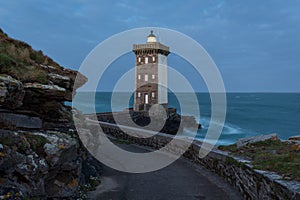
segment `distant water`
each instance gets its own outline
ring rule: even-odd
[[[235,142],[240,138],[248,137],[262,134],[277,133],[281,139],[286,139],[290,136],[300,134],[300,93],[227,93],[227,112],[225,124],[220,138],[217,144],[230,144]],[[197,134],[196,138],[201,140],[205,137],[210,121],[210,113],[211,105],[210,98],[208,93],[197,93],[200,110],[200,119],[196,119],[202,124],[202,129]],[[97,92],[95,99],[95,108],[97,112],[106,112],[111,111],[111,93],[107,92]],[[85,100],[91,97],[91,93],[78,93],[75,98],[80,99],[80,103],[76,105],[78,109],[86,113],[90,112],[92,105],[88,105]],[[124,93],[118,93],[114,106],[114,111],[120,111],[124,109],[124,107],[121,103],[128,94]],[[194,105],[189,105],[191,94],[186,93],[180,93],[181,98],[183,104],[190,106],[190,113],[187,114],[193,115]],[[169,107],[176,107],[180,113],[180,107],[177,99],[175,95],[169,92]],[[133,101],[132,97],[127,103],[127,107],[132,107]],[[185,131],[185,135],[189,136],[189,131]]]

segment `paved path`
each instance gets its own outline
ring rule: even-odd
[[[96,190],[88,193],[87,195],[87,199],[113,200],[186,200],[191,200],[195,199],[200,200],[206,200],[210,199],[214,200],[221,199],[223,200],[228,199],[233,200],[238,199],[242,199],[240,194],[237,192],[228,184],[224,180],[203,167],[194,164],[182,158],[165,168],[154,172],[152,172],[141,174],[130,174],[117,171],[108,167],[103,167],[102,183],[98,186]],[[136,152],[146,152],[146,149],[133,145],[127,145],[121,144],[122,148]]]

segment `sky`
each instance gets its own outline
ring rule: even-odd
[[[35,49],[40,49],[64,67],[78,69],[85,58],[93,48],[106,39],[115,34],[129,29],[143,27],[159,27],[172,29],[186,34],[202,45],[216,63],[224,81],[226,91],[231,92],[300,92],[300,1],[293,0],[285,1],[280,0],[250,1],[233,0],[229,1],[215,0],[177,0],[169,1],[147,0],[133,1],[128,0],[116,1],[92,0],[88,1],[80,0],[68,0],[52,1],[30,0],[25,1],[13,0],[0,0],[0,27],[12,37],[27,42]],[[114,83],[111,76],[116,70],[121,74],[134,67],[134,55],[130,54],[125,58],[121,58],[107,72],[108,78],[102,80],[103,90],[109,90]],[[193,78],[193,70],[184,70],[192,66],[175,57],[169,56],[169,63],[178,64],[189,78],[197,90],[201,91],[206,89],[199,77]]]

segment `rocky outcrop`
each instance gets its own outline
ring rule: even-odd
[[[66,198],[73,199],[79,194],[78,186],[88,182],[90,178],[95,177],[99,174],[99,162],[94,165],[89,165],[89,160],[95,162],[80,143],[75,130],[70,130],[70,132],[46,131],[29,132],[27,131],[14,131],[0,130],[0,172],[1,176],[0,181],[0,194],[13,199],[18,198],[36,198],[40,199],[53,198]]]
[[[2,173],[1,180],[3,186],[0,185],[2,191],[8,190],[10,188],[16,188],[10,196],[17,197],[38,197],[42,198],[49,197],[67,197],[74,196],[79,182],[78,177],[80,177],[81,169],[81,160],[85,151],[79,151],[80,145],[77,139],[65,133],[48,131],[44,133],[40,132],[23,132],[1,131],[1,140],[3,148],[0,151],[0,172]]]
[[[300,135],[295,135],[297,136],[292,136],[287,139],[289,140],[296,141],[300,141]]]
[[[249,144],[253,143],[260,142],[268,140],[279,140],[279,139],[276,133],[272,133],[274,134],[263,135],[255,136],[247,138],[242,138],[238,140],[236,144],[238,148],[240,148]]]
[[[9,109],[13,113],[27,113],[33,116],[38,117],[45,121],[69,121],[71,118],[70,112],[70,108],[64,105],[64,101],[72,101],[73,92],[78,88],[74,88],[74,84],[77,73],[72,70],[53,69],[53,67],[42,66],[51,78],[49,78],[49,84],[44,84],[36,82],[22,82],[6,74],[1,74],[0,77],[0,108],[5,108],[7,113]],[[79,74],[78,76],[82,84],[86,81],[85,77]],[[1,67],[0,72],[1,73]]]
[[[65,101],[72,101],[72,98],[77,88],[84,84],[87,80],[83,75],[73,70],[65,69],[41,52],[33,50],[28,44],[10,38],[0,30],[0,199],[51,199],[55,198],[72,199],[76,198],[79,194],[79,186],[87,183],[92,178],[96,177],[99,173],[99,165],[90,155],[82,145],[75,129],[72,116],[71,108],[64,104]],[[73,85],[77,78],[77,86]]]
[[[6,109],[6,114],[9,110],[13,113],[25,113],[40,118],[44,121],[69,121],[71,117],[70,112],[70,108],[64,105],[64,101],[72,101],[72,98],[77,88],[83,85],[88,80],[84,76],[74,70],[66,69],[62,67],[40,51],[35,51],[27,44],[21,41],[15,40],[9,37],[0,30],[0,108]],[[76,79],[77,86],[74,85]]]

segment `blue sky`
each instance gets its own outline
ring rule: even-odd
[[[169,1],[132,1],[128,0],[118,1],[91,0],[93,1],[76,0],[46,1],[34,0],[20,1],[14,0],[0,0],[0,27],[12,37],[28,42],[36,49],[40,49],[62,65],[69,68],[78,69],[82,61],[93,48],[102,41],[114,34],[132,28],[153,26],[173,29],[181,32],[193,38],[203,46],[211,56],[217,65],[223,77],[227,91],[256,92],[300,92],[300,1],[292,1],[272,0],[260,1],[256,0],[248,1],[233,0],[229,1],[212,0],[196,1],[183,1],[179,0]],[[109,89],[110,84],[109,79],[105,81],[104,89]],[[191,78],[192,84],[197,85],[197,78]],[[128,69],[132,68],[133,62],[128,61]],[[198,86],[196,90],[202,90],[203,86]],[[192,69],[187,75],[193,75]],[[127,58],[132,58],[132,54]]]

